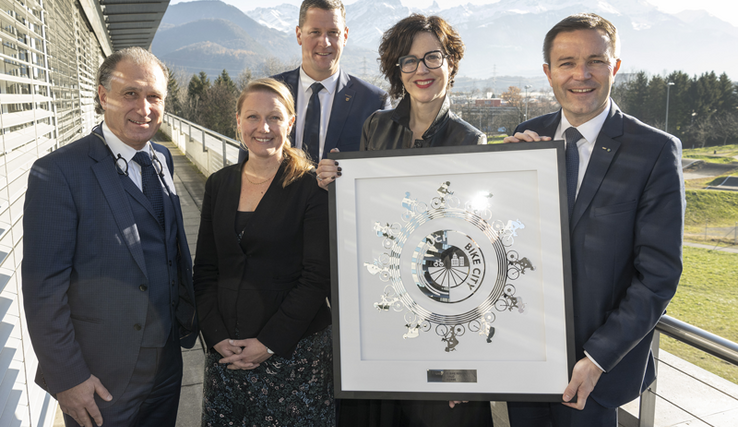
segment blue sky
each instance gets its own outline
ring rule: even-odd
[[[650,3],[656,6],[664,12],[673,13],[685,10],[703,9],[720,18],[738,27],[738,1],[734,0],[646,0]],[[258,7],[265,7],[264,1],[250,0],[222,0],[227,3],[235,6],[244,11],[251,10]],[[402,4],[409,7],[427,7],[432,4],[433,0],[401,0]],[[460,4],[459,0],[436,0],[441,8],[447,8]],[[268,6],[274,6],[279,4],[288,3],[296,5],[301,4],[301,0],[275,0]],[[497,2],[499,0],[461,0],[465,3],[484,4]],[[343,0],[345,5],[353,3],[358,0]],[[170,4],[174,4],[182,2],[182,0],[171,0]]]

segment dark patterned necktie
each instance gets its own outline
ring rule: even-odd
[[[324,87],[321,83],[315,82],[310,87],[312,93],[306,110],[305,121],[303,136],[303,148],[314,162],[319,162],[320,125],[321,119],[321,104],[318,94]]]
[[[570,127],[565,132],[566,148],[565,152],[566,162],[567,190],[568,200],[568,207],[569,215],[571,216],[575,202],[579,171],[579,155],[577,146],[577,142],[583,138],[579,131],[574,127]]]
[[[142,176],[142,190],[144,194],[150,202],[156,215],[158,221],[163,230],[164,226],[164,212],[162,188],[155,169],[148,153],[142,152],[138,152],[134,155],[133,160],[140,165]]]

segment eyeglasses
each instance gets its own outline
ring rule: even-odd
[[[400,67],[401,72],[406,73],[411,73],[416,71],[420,62],[422,61],[427,69],[436,69],[442,66],[447,55],[445,55],[440,51],[432,51],[427,53],[420,59],[413,55],[409,55],[400,57],[396,66]]]

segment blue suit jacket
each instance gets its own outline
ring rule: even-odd
[[[605,371],[590,396],[605,407],[617,407],[633,399],[655,379],[650,343],[654,328],[676,290],[682,268],[681,254],[685,203],[681,163],[681,142],[676,138],[649,126],[621,112],[615,104],[611,103],[612,108],[598,137],[570,219],[570,233],[574,306],[575,347],[577,359],[583,358],[585,349]],[[529,129],[543,136],[553,137],[561,118],[561,111],[527,121],[518,126],[516,133]]]
[[[24,210],[24,255],[22,267],[24,301],[29,331],[39,364],[36,381],[50,393],[55,394],[80,384],[92,374],[99,378],[115,399],[121,396],[132,374],[142,340],[148,305],[147,275],[139,229],[132,212],[129,194],[153,213],[147,199],[127,176],[119,174],[112,156],[96,133],[103,134],[98,126],[90,135],[36,160],[30,172]],[[176,212],[179,274],[179,301],[176,312],[183,347],[192,347],[196,339],[197,329],[191,271],[192,263],[185,235],[179,198],[172,193],[171,198]],[[152,144],[160,158],[165,158],[170,171],[174,169],[171,154],[163,146]]]
[[[338,148],[340,152],[359,151],[363,123],[376,110],[389,109],[391,106],[388,94],[381,89],[343,71],[339,69],[339,77],[324,145],[323,152],[324,159],[333,148]],[[289,88],[296,103],[297,101],[297,91],[299,84],[300,68],[272,76],[277,80],[284,82]],[[244,150],[240,150],[239,163],[245,158]],[[295,128],[289,138],[295,143]]]

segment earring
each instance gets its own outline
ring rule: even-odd
[[[405,90],[404,84],[402,87],[402,98],[404,98],[406,93]]]

